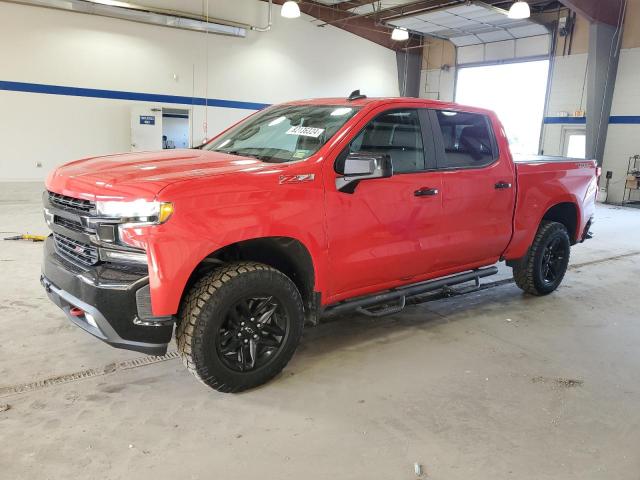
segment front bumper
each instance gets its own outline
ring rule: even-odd
[[[141,270],[104,264],[86,269],[81,268],[61,257],[55,250],[51,235],[45,243],[41,282],[51,300],[62,309],[72,322],[87,332],[115,347],[137,351],[153,355],[165,355],[173,331],[173,317],[151,317],[148,278],[147,273]]]

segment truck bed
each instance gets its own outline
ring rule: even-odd
[[[562,203],[569,208],[573,205],[577,205],[575,229],[571,234],[573,244],[581,241],[595,210],[595,197],[597,190],[597,165],[595,160],[590,160],[551,156],[525,155],[513,156],[516,172],[516,207],[514,217],[514,232],[511,243],[505,254],[505,258],[518,258],[524,255],[531,244],[538,225],[545,214],[552,206]]]

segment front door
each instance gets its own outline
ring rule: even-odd
[[[433,235],[438,228],[441,208],[439,192],[441,188],[441,174],[427,169],[435,165],[433,139],[422,129],[429,124],[428,111],[412,108],[396,108],[375,113],[373,117],[338,156],[332,172],[328,175],[326,200],[331,288],[330,297],[335,301],[351,296],[373,292],[394,284],[407,283],[414,277],[430,270],[429,244],[424,241]],[[395,173],[389,178],[361,181],[352,193],[344,193],[337,190],[334,183],[337,174],[342,173],[345,159],[349,152],[363,152],[390,155]]]

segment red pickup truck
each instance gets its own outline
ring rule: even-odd
[[[299,101],[273,106],[257,112],[198,148],[89,158],[65,164],[49,176],[43,196],[45,219],[53,232],[46,241],[41,281],[50,297],[76,325],[113,346],[158,355],[164,354],[176,325],[177,346],[187,368],[204,383],[220,391],[235,392],[260,385],[278,374],[293,356],[305,323],[316,324],[321,316],[354,310],[374,316],[400,311],[409,298],[496,274],[495,262],[504,261],[512,267],[517,285],[529,294],[544,295],[556,290],[566,272],[571,246],[588,238],[594,210],[599,170],[594,161],[541,157],[513,159],[502,125],[491,111],[414,98],[369,99],[355,91],[350,97]]]

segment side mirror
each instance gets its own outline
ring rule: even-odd
[[[336,179],[336,188],[340,191],[346,193],[353,193],[358,183],[364,180],[392,177],[393,173],[393,169],[391,159],[389,155],[381,155],[362,153],[351,153],[345,159],[343,176]]]

